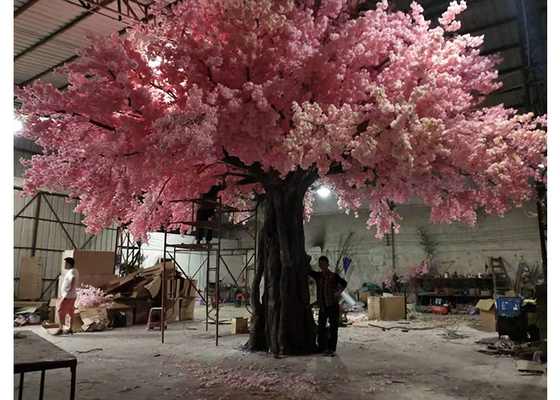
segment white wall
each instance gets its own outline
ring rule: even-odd
[[[514,282],[520,257],[531,263],[540,263],[541,257],[536,207],[535,203],[527,203],[521,208],[510,211],[502,218],[479,213],[477,225],[472,228],[463,223],[443,224],[429,224],[429,208],[420,204],[400,205],[398,211],[402,217],[400,233],[394,235],[395,257],[395,269],[402,274],[410,267],[418,264],[425,258],[416,229],[421,226],[427,227],[428,232],[438,243],[439,258],[441,262],[453,262],[449,269],[450,272],[467,273],[483,272],[487,256],[503,256],[510,279]],[[376,239],[374,229],[366,230],[367,210],[362,210],[357,220],[354,216],[342,213],[314,215],[305,226],[306,248],[309,249],[324,241],[323,254],[328,250],[334,251],[337,247],[340,234],[347,234],[351,229],[357,233],[357,254],[352,263],[353,272],[349,280],[349,289],[354,290],[360,287],[362,283],[367,281],[379,284],[379,280],[392,265],[392,259],[390,241]]]
[[[477,224],[472,228],[463,223],[443,224],[430,224],[429,219],[429,208],[416,201],[398,207],[398,211],[402,218],[400,232],[394,236],[395,267],[399,273],[405,273],[409,267],[415,266],[425,258],[417,232],[418,227],[425,226],[430,236],[438,242],[437,246],[439,261],[444,263],[444,267],[450,265],[449,272],[472,273],[484,272],[487,256],[501,256],[504,260],[510,279],[514,283],[519,262],[522,257],[528,262],[541,264],[541,255],[536,207],[535,203],[525,203],[522,208],[513,209],[502,218],[487,215],[483,212],[479,213]],[[358,219],[353,214],[347,215],[338,208],[333,195],[325,199],[315,198],[313,217],[304,225],[307,251],[312,256],[315,264],[319,255],[336,250],[340,234],[346,234],[351,230],[356,232],[356,254],[350,267],[348,281],[350,290],[356,290],[365,282],[380,283],[380,279],[392,265],[392,252],[391,241],[375,239],[375,229],[368,230],[365,225],[368,218],[368,209],[360,210]],[[245,235],[241,240],[246,243],[253,241]],[[443,274],[443,267],[438,271]]]

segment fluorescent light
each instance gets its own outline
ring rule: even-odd
[[[322,187],[317,190],[317,193],[320,197],[325,198],[329,196],[331,192],[330,189],[329,189],[325,187]]]
[[[17,133],[23,129],[23,125],[22,122],[18,118],[14,117],[13,124],[13,134],[15,134]]]

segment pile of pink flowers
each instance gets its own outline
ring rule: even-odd
[[[427,258],[424,260],[419,264],[415,267],[410,267],[407,272],[407,275],[409,279],[419,278],[429,273],[430,261],[431,260]]]
[[[86,285],[81,287],[77,288],[77,297],[75,305],[76,308],[82,308],[103,307],[110,306],[113,302],[113,296],[107,294],[102,290],[98,288],[94,287],[90,285]]]
[[[389,269],[386,276],[381,278],[380,282],[385,285],[386,288],[392,292],[398,292],[398,285],[402,279],[402,276],[398,274],[396,270],[392,269]]]

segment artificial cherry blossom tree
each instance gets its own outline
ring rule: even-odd
[[[497,58],[480,56],[483,38],[456,34],[461,24],[455,18],[467,5],[452,3],[433,29],[423,17],[420,5],[413,3],[408,14],[390,11],[386,0],[367,8],[362,1],[324,0],[187,0],[169,7],[160,2],[153,10],[154,19],[131,27],[126,38],[87,35],[92,47],[78,52],[83,61],[61,68],[71,84],[64,92],[39,81],[15,93],[24,102],[19,112],[25,121],[23,135],[43,146],[45,155],[34,156],[26,173],[25,193],[32,194],[39,188],[67,188],[81,201],[75,211],[84,212],[90,233],[114,223],[125,224],[136,237],[145,239],[148,232],[163,229],[188,231],[192,212],[183,200],[196,198],[220,184],[223,203],[242,207],[259,195],[263,200],[266,212],[259,238],[258,264],[251,297],[254,318],[248,348],[283,354],[310,352],[315,346],[315,327],[310,306],[308,283],[309,258],[304,249],[304,221],[312,199],[309,188],[318,183],[334,188],[341,207],[354,211],[365,200],[370,201],[368,227],[375,227],[378,237],[398,226],[399,216],[389,205],[406,201],[414,194],[430,207],[432,222],[462,221],[474,225],[478,208],[500,215],[534,196],[533,182],[542,179],[537,166],[546,162],[546,116],[521,115],[502,106],[480,108],[485,96],[500,87],[495,66]]]

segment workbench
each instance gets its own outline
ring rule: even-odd
[[[43,399],[45,376],[45,370],[64,368],[70,368],[71,374],[70,399],[74,400],[75,396],[76,376],[77,359],[74,356],[45,339],[30,331],[20,331],[20,337],[14,337],[14,374],[20,374],[20,381],[18,395],[19,400],[23,399],[24,374],[28,372],[41,371],[41,375],[39,399]]]

